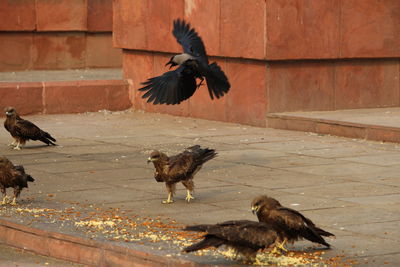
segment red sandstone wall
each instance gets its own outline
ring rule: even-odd
[[[122,60],[121,50],[112,47],[112,0],[0,0],[0,71],[6,71],[36,69],[64,69],[98,67],[120,67]]]
[[[400,0],[208,0],[114,0],[114,33],[113,37],[114,45],[124,49],[123,62],[125,77],[130,79],[132,89],[131,100],[135,107],[144,110],[265,126],[265,112],[275,112],[305,110],[333,110],[337,109],[391,106],[400,106]],[[161,74],[166,70],[164,65],[172,53],[180,52],[180,48],[171,34],[172,20],[179,17],[187,19],[196,29],[204,41],[209,55],[220,64],[230,80],[232,87],[228,95],[216,102],[209,99],[205,88],[201,88],[190,100],[178,106],[154,106],[143,101],[137,91],[141,83],[150,77]]]

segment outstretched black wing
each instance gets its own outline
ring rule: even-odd
[[[228,92],[230,88],[230,84],[225,74],[218,65],[215,62],[209,65],[209,70],[206,75],[205,78],[206,76],[207,85],[209,93],[211,99],[214,99],[214,96],[218,98],[222,97],[222,96]]]
[[[195,56],[208,65],[208,60],[203,42],[195,30],[191,27],[189,23],[187,23],[183,20],[178,19],[173,21],[173,25],[174,27],[172,32],[175,37],[180,45],[182,46],[185,53]]]
[[[141,98],[148,98],[147,101],[149,103],[153,102],[153,104],[178,104],[183,101],[187,99],[193,95],[197,88],[196,81],[193,75],[185,71],[185,66],[181,66],[176,69],[172,71],[169,71],[160,76],[155,77],[148,79],[145,83],[141,83],[145,86],[138,90],[146,92]]]
[[[243,220],[237,221],[229,221],[214,225],[200,225],[188,226],[183,230],[190,231],[206,232],[205,239],[196,244],[195,244],[184,249],[184,251],[189,252],[212,246],[217,247],[224,244],[225,245],[242,248],[248,248],[256,250],[261,248],[265,248],[273,244],[278,237],[278,233],[274,230],[272,225],[266,223]]]

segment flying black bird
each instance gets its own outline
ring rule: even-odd
[[[244,256],[247,261],[253,261],[255,258],[258,250],[266,248],[273,244],[281,235],[280,229],[271,224],[267,223],[257,222],[245,220],[240,220],[236,221],[229,221],[213,225],[211,224],[187,226],[184,230],[189,231],[205,232],[204,239],[199,242],[187,247],[182,250],[185,252],[191,252],[211,247],[215,247],[217,248],[222,245],[225,245],[234,249],[236,253]]]
[[[15,108],[11,107],[5,108],[6,118],[4,125],[5,129],[9,132],[14,139],[10,146],[15,146],[14,149],[20,150],[22,145],[23,145],[29,140],[38,140],[47,144],[48,145],[55,145],[56,140],[48,133],[42,130],[30,121],[22,119],[18,114]]]
[[[260,222],[264,222],[272,224],[281,229],[282,229],[284,238],[278,246],[283,250],[287,250],[283,247],[286,241],[293,242],[303,238],[313,242],[321,244],[329,248],[330,246],[324,239],[322,236],[333,236],[335,235],[319,228],[310,220],[297,211],[289,208],[283,207],[276,199],[263,195],[255,198],[252,202],[251,206],[253,213],[257,214],[258,219]]]
[[[165,182],[168,193],[168,199],[162,202],[166,204],[173,202],[172,198],[175,190],[176,183],[181,182],[186,187],[187,191],[186,201],[189,202],[194,198],[191,194],[194,188],[193,177],[201,168],[203,164],[217,155],[215,150],[207,148],[203,149],[198,145],[196,145],[185,149],[185,151],[177,155],[169,157],[165,154],[156,150],[151,153],[148,159],[148,163],[153,162],[155,169],[155,178],[157,182]]]
[[[153,102],[153,104],[178,104],[192,96],[196,90],[201,86],[205,77],[210,97],[214,100],[214,96],[219,98],[229,91],[230,85],[226,76],[219,66],[215,62],[210,65],[208,59],[204,45],[197,33],[190,25],[183,20],[178,19],[173,22],[174,27],[172,32],[178,42],[183,48],[184,53],[172,56],[166,66],[170,64],[170,68],[174,66],[179,66],[175,70],[169,71],[160,76],[154,77],[147,80],[139,90],[146,92],[141,98],[147,98],[148,103]],[[196,77],[202,81],[198,84],[196,82]]]
[[[10,205],[15,205],[17,204],[16,200],[19,196],[21,192],[24,187],[28,188],[28,182],[32,182],[35,180],[31,176],[26,174],[23,166],[15,166],[5,157],[0,157],[0,189],[3,195],[3,199],[1,203],[2,205],[7,204],[6,188],[13,187],[14,189],[14,198]]]

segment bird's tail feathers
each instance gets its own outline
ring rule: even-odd
[[[330,244],[326,242],[322,236],[316,231],[314,229],[308,228],[306,234],[305,232],[303,237],[310,241],[321,244],[327,247],[328,248],[330,248]]]
[[[206,148],[205,150],[204,148],[204,151],[202,155],[202,162],[204,163],[216,157],[217,155],[217,154],[214,149],[210,149]]]
[[[212,159],[217,156],[217,154],[214,149],[204,148],[204,149],[199,145],[195,145],[193,146],[188,148],[185,150],[196,153],[198,158],[201,162],[202,163],[204,163]]]
[[[215,62],[209,65],[209,70],[205,76],[206,78],[208,89],[211,99],[214,99],[214,95],[218,99],[228,92],[230,88],[230,84],[225,74],[218,65]]]
[[[44,136],[48,139],[49,139],[54,142],[56,142],[56,139],[52,137],[49,133],[45,132],[44,131]]]
[[[320,234],[319,235],[328,237],[331,236],[335,236],[335,235],[320,228],[316,227],[314,228],[316,229],[314,229],[316,233]]]
[[[25,177],[27,177],[27,181],[32,182],[36,181],[35,180],[32,176],[28,175]]]
[[[199,242],[187,247],[183,249],[183,252],[191,252],[203,249],[210,247],[218,247],[222,245],[223,243],[224,242],[220,239],[212,236],[205,236],[205,239]]]
[[[48,133],[44,131],[42,131],[41,138],[39,140],[48,145],[49,145],[57,146],[58,145],[52,142],[56,142],[56,139],[54,138]]]

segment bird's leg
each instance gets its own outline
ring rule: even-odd
[[[22,190],[18,187],[14,187],[14,196],[12,202],[10,204],[14,206],[18,205],[17,204],[17,201],[16,200],[19,195],[21,191]]]
[[[287,252],[289,251],[284,247],[284,245],[286,242],[287,241],[286,238],[281,243],[278,241],[276,242],[274,247],[272,251],[271,250],[271,254],[276,254],[281,255],[282,253],[282,251]]]
[[[270,254],[274,254],[281,255],[282,254],[280,250],[275,246],[274,246],[270,253]]]
[[[271,254],[276,254],[281,255],[283,250],[285,252],[289,251],[284,247],[284,245],[286,242],[287,241],[286,238],[282,241],[284,242],[279,242],[278,240],[276,241],[274,246],[270,253]]]
[[[200,81],[200,82],[197,86],[198,89],[201,85],[203,85],[204,78],[203,77],[199,77]]]
[[[15,196],[10,204],[14,206],[16,206],[17,205],[16,198]]]
[[[8,144],[8,146],[14,147],[15,146],[17,141],[14,139],[12,143]]]
[[[195,198],[191,195],[191,191],[189,190],[187,190],[187,194],[186,198],[185,198],[187,202],[191,202],[189,201]]]
[[[194,198],[191,193],[193,192],[194,188],[193,177],[190,178],[190,179],[183,181],[182,180],[182,184],[186,187],[187,191],[187,193],[186,198],[185,198],[187,202],[190,202],[190,200],[194,199]]]
[[[286,237],[281,244],[280,242],[279,244],[279,241],[277,247],[283,251],[286,252],[288,252],[288,249],[284,246],[287,240]]]
[[[8,196],[6,195],[4,196],[3,197],[3,201],[2,199],[1,205],[6,205],[8,202]]]
[[[162,201],[163,204],[169,204],[174,202],[172,199],[172,192],[170,192],[169,191],[167,200]]]
[[[1,190],[1,191],[3,195],[3,199],[1,203],[1,205],[6,205],[8,202],[8,198],[6,194],[6,189],[2,187]]]
[[[13,148],[16,150],[21,150],[21,145],[20,141],[17,141],[17,143],[15,147]]]

